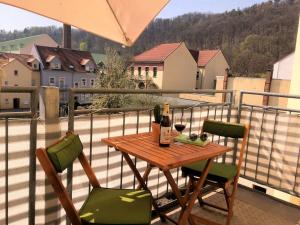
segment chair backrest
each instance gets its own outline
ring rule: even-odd
[[[45,149],[43,148],[37,149],[36,154],[42,167],[44,170],[46,175],[66,212],[67,215],[73,225],[82,225],[81,220],[78,213],[73,204],[71,199],[58,174],[62,172],[67,168],[71,166],[76,158],[78,158],[85,172],[88,177],[89,181],[93,187],[101,187],[85,155],[84,154],[82,144],[78,135],[69,133],[54,144],[50,146]]]
[[[69,134],[53,145],[48,147],[46,150],[51,161],[53,165],[57,172],[61,173],[62,172],[67,168],[71,166],[76,158],[78,158],[79,154],[83,151],[83,146],[78,135],[73,134]]]
[[[205,120],[203,124],[202,131],[202,133],[207,133],[220,136],[233,138],[238,139],[243,138],[241,146],[239,153],[240,153],[238,162],[237,167],[238,171],[238,175],[239,175],[241,166],[243,161],[244,150],[247,142],[249,131],[249,126],[247,125],[217,121],[209,120]]]
[[[238,138],[243,138],[245,133],[246,129],[245,125],[232,123],[223,122],[219,121],[205,120],[203,124],[202,132],[210,133],[211,134],[225,137]]]

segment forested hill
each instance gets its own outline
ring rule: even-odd
[[[300,0],[277,0],[255,5],[243,10],[235,10],[219,14],[190,13],[170,19],[157,19],[153,21],[132,48],[121,49],[119,45],[85,32],[77,30],[73,30],[73,40],[72,47],[79,48],[81,42],[86,42],[90,51],[99,52],[104,52],[105,45],[112,45],[132,54],[139,53],[160,43],[185,41],[188,47],[195,49],[210,49],[221,48],[229,62],[234,73],[246,74],[250,75],[264,72],[276,61],[285,55],[294,51],[300,10]],[[47,33],[60,43],[61,39],[61,28],[51,27],[32,27],[20,31],[8,32],[0,31],[0,41],[44,33]]]

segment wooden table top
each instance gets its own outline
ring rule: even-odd
[[[231,147],[224,146],[214,143],[210,143],[203,147],[198,146],[189,144],[183,144],[173,143],[168,147],[160,147],[159,144],[154,141],[151,133],[141,133],[139,134],[128,135],[122,136],[102,139],[101,141],[105,143],[109,146],[114,148],[119,151],[124,152],[143,160],[163,170],[167,170],[180,167],[187,164],[202,160],[206,160],[223,154],[231,150]]]

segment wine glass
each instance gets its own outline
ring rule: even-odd
[[[186,128],[187,122],[187,118],[183,115],[179,116],[176,116],[174,120],[174,126],[178,133],[179,132],[181,135],[182,133],[182,131]]]

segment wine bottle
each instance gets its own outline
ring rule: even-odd
[[[169,147],[171,142],[171,122],[169,116],[169,104],[164,104],[162,118],[160,124],[160,129],[159,146],[162,147]]]

